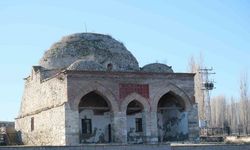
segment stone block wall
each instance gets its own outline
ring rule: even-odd
[[[30,77],[26,79],[24,92],[23,94],[22,101],[20,109],[19,116],[24,116],[30,114],[34,114],[39,111],[46,110],[46,109],[55,107],[64,103],[67,102],[67,92],[66,88],[67,86],[66,81],[63,77],[59,76],[52,78],[44,80],[41,80],[40,72],[38,70],[37,72],[31,71],[33,72],[31,76]]]
[[[110,114],[111,113],[107,112],[103,114],[96,115],[92,110],[82,110],[79,115],[79,119],[80,133],[82,133],[81,130],[81,119],[91,119],[92,123],[92,128],[93,130],[91,134],[85,136],[81,136],[80,141],[82,143],[109,143],[109,126],[111,123],[111,119]]]
[[[18,118],[16,121],[16,130],[20,132],[21,133],[22,141],[25,145],[64,145],[66,144],[65,135],[65,107],[66,106],[62,105],[36,114],[23,117],[24,118]],[[31,118],[33,118],[33,125],[32,124]],[[31,126],[34,126],[32,130]]]
[[[31,145],[66,145],[65,134],[65,105],[67,101],[66,80],[60,76],[44,80],[41,79],[41,73],[37,70],[32,70],[31,76],[26,79],[25,87],[21,105],[20,111],[15,123],[15,127],[17,131],[21,133],[22,141],[24,144]],[[33,126],[34,130],[32,131]]]
[[[193,108],[189,110],[188,115],[188,124],[189,136],[189,140],[192,141],[197,141],[195,142],[199,141],[199,136],[200,138],[199,132],[200,134],[199,129],[200,131],[199,126],[198,111],[198,107],[197,105],[199,104],[193,104],[192,107]]]

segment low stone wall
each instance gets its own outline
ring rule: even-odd
[[[0,145],[0,150],[171,150],[171,149],[170,145],[161,144],[157,145],[158,144],[152,145],[144,145],[140,144],[130,145],[104,145],[99,144],[95,145],[91,145],[73,146],[35,146],[21,146],[5,147],[1,147]]]
[[[234,144],[236,145],[222,144],[187,144],[189,145],[181,144],[171,144],[171,150],[250,150],[250,145],[238,145]]]
[[[217,144],[177,144],[179,145],[174,144],[170,145],[164,144],[151,144],[153,145],[148,144],[128,145],[101,145],[97,144],[99,145],[92,145],[72,146],[24,146],[15,146],[1,147],[0,145],[0,150],[250,150],[250,145],[235,145]]]

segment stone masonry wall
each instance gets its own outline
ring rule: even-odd
[[[95,115],[93,111],[91,110],[84,110],[79,114],[80,116],[80,122],[79,120],[80,125],[79,125],[81,128],[81,119],[91,119],[92,123],[93,132],[89,135],[81,137],[80,142],[83,143],[109,143],[109,139],[108,134],[109,131],[108,126],[111,122],[110,114],[111,113],[107,112],[103,114]],[[81,131],[80,133],[82,133]]]
[[[22,142],[26,145],[65,145],[65,108],[63,104],[62,106],[61,106],[44,111],[41,112],[36,114],[17,119],[16,122],[16,131],[20,131],[22,138]],[[32,116],[34,119],[34,129],[35,130],[31,131],[31,120]]]
[[[135,118],[142,118],[144,123],[144,121],[145,121],[142,115],[142,113],[136,113],[138,114],[129,115],[128,114],[126,118],[127,120],[127,135],[128,143],[136,143],[134,144],[138,143],[136,144],[141,143],[143,143],[143,139],[144,135],[143,134],[145,131],[145,128],[143,128],[144,130],[141,131],[143,132],[136,132]]]
[[[40,79],[40,72],[32,70],[32,75],[28,78],[26,82],[20,110],[19,115],[16,119],[15,127],[17,131],[21,132],[22,139],[24,144],[33,145],[65,145],[66,142],[65,137],[65,105],[67,100],[66,81],[62,76],[58,76],[54,78],[48,79],[45,81]],[[34,129],[35,130],[31,131],[31,120],[32,116],[34,119]]]
[[[45,80],[45,81],[40,79],[40,72],[36,72],[32,71],[32,75],[28,78],[25,84],[25,87],[22,99],[21,107],[20,109],[19,116],[24,116],[28,114],[35,114],[36,111],[39,111],[54,107],[62,104],[66,102],[67,100],[67,92],[66,88],[67,84],[66,80],[61,76]]]
[[[198,114],[198,108],[197,104],[193,104],[192,109],[190,109],[190,111],[188,113],[188,122],[189,136],[189,140],[192,141],[199,141],[199,132],[200,128],[199,130]]]
[[[177,110],[166,110],[162,112],[164,113],[158,113],[158,136],[160,137],[159,141],[161,142],[172,141],[186,141],[188,138],[188,128],[187,113],[185,112],[180,112]]]

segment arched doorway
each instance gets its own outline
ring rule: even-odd
[[[128,104],[126,112],[127,120],[127,139],[128,143],[143,143],[144,139],[143,139],[145,131],[145,126],[144,128],[145,122],[144,114],[144,109],[142,104],[136,100],[133,100]]]
[[[111,136],[111,108],[107,100],[95,91],[93,91],[83,96],[78,106],[80,123],[80,143],[108,143],[112,141]]]
[[[187,113],[185,110],[185,102],[179,96],[174,93],[170,91],[162,96],[159,101],[157,107],[157,118],[158,134],[159,142],[174,141],[180,141],[187,140],[188,138],[188,120]]]

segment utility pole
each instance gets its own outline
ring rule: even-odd
[[[204,90],[204,97],[203,101],[204,107],[203,105],[204,109],[203,108],[204,112],[204,116],[206,127],[210,127],[211,125],[211,113],[210,96],[210,91],[214,89],[215,88],[214,85],[214,81],[209,80],[209,75],[215,74],[215,72],[213,72],[213,68],[208,69],[208,68],[204,67],[206,68],[200,69],[199,68],[199,72],[202,76],[203,81],[202,85],[202,89],[200,90]]]

